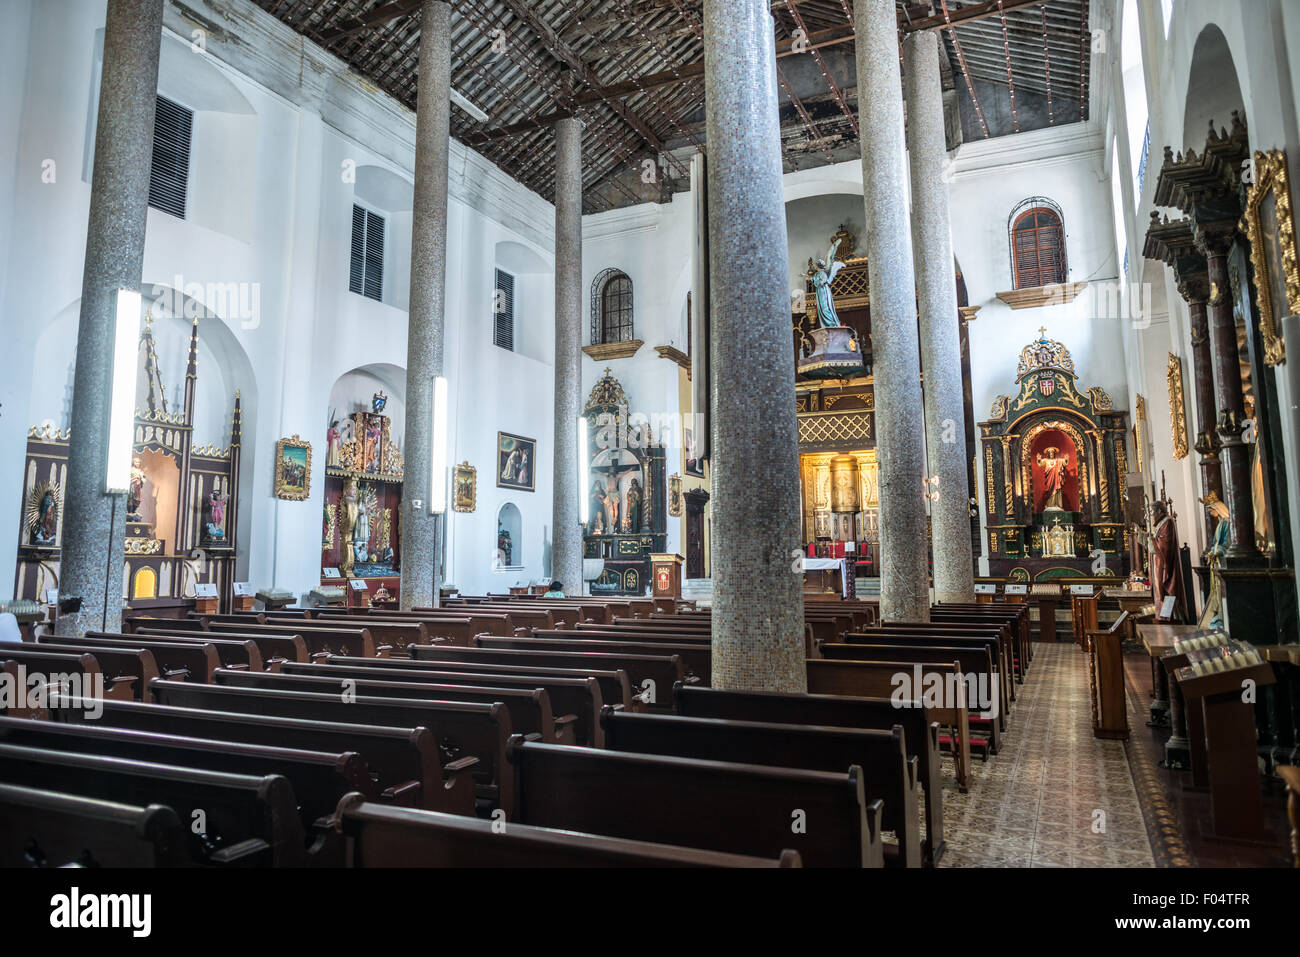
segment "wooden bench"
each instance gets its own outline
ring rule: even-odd
[[[39,678],[45,684],[58,684],[58,678],[80,676],[84,691],[100,686],[97,682],[102,682],[102,697],[111,700],[132,700],[138,693],[135,678],[127,676],[111,677],[103,672],[97,659],[91,653],[57,653],[42,651],[39,644],[6,644],[0,645],[0,661],[11,661],[26,671],[28,679]]]
[[[799,853],[786,849],[774,858],[760,858],[629,840],[512,823],[505,831],[496,828],[494,822],[371,804],[354,795],[341,802],[334,817],[325,826],[347,839],[347,861],[352,867],[504,868],[561,867],[706,867],[717,868],[800,867]]]
[[[505,626],[507,616],[483,616],[477,619],[470,616],[419,616],[386,609],[356,609],[367,614],[350,614],[340,609],[322,609],[316,620],[323,624],[370,628],[378,641],[393,645],[394,655],[405,656],[409,645],[445,643],[468,648],[474,635],[492,630],[495,625]],[[422,630],[418,634],[399,630],[402,626],[415,626]]]
[[[886,863],[910,867],[922,866],[918,805],[918,761],[908,756],[902,726],[895,725],[887,731],[837,727],[616,712],[610,709],[601,714],[608,750],[841,773],[856,765],[862,769],[866,800],[880,799],[883,803],[881,829],[895,832],[897,844],[883,844]]]
[[[47,653],[75,655],[92,654],[106,677],[115,678],[125,677],[132,679],[133,696],[138,700],[148,682],[160,676],[159,669],[153,654],[144,647],[114,646],[88,647],[78,639],[67,639],[71,644],[56,643],[48,636],[41,636],[38,640],[40,649]],[[181,674],[172,677],[183,678],[185,673]]]
[[[156,803],[143,806],[9,784],[0,784],[0,868],[64,867],[147,868],[183,866],[189,862],[188,832],[173,809]]]
[[[306,644],[309,656],[313,658],[329,654],[342,654],[363,657],[389,656],[392,647],[377,645],[370,631],[366,628],[318,625],[312,621],[301,625],[270,625],[226,624],[212,621],[210,631],[214,633],[246,631],[251,634],[299,635]]]
[[[210,681],[211,671],[218,667],[261,670],[267,664],[255,643],[239,639],[227,639],[219,637],[187,639],[162,638],[147,634],[117,635],[105,632],[89,632],[82,638],[74,640],[77,645],[85,645],[88,651],[103,648],[141,647],[150,650],[159,666],[159,674],[154,677],[173,677],[176,672],[185,671],[189,680],[204,682]]]
[[[572,716],[574,720],[562,731],[557,726],[557,737],[563,735],[572,744],[603,747],[603,735],[597,718],[604,703],[598,682],[592,677],[548,677],[523,675],[491,674],[431,670],[420,663],[407,661],[404,667],[374,667],[342,664],[338,658],[332,658],[325,664],[287,664],[283,670],[284,674],[402,683],[424,683],[437,686],[463,686],[530,690],[539,688],[545,691],[557,716]],[[512,722],[518,732],[523,729],[512,717]],[[382,659],[399,663],[403,659]],[[377,661],[381,659],[358,659],[362,661]]]
[[[805,866],[878,867],[884,865],[880,834],[881,801],[866,802],[861,768],[835,773],[608,751],[529,742],[517,735],[511,738],[508,756],[514,771],[516,818],[519,823],[584,831],[616,837],[773,858],[789,847],[799,852]]]
[[[321,616],[306,622],[305,627],[311,630],[364,629],[370,634],[377,647],[388,646],[393,654],[405,654],[405,648],[412,644],[430,644],[434,639],[423,622],[414,620],[395,620],[387,618],[368,617],[362,622],[353,622],[328,616]],[[239,628],[246,624],[256,629],[270,624],[276,627],[296,628],[298,623],[287,621],[264,622],[260,625],[249,621],[247,615],[205,616],[203,620],[208,621],[210,630],[222,630],[216,626]],[[469,623],[464,623],[467,631]]]
[[[472,816],[475,812],[475,793],[472,772],[480,762],[473,756],[443,763],[435,734],[425,726],[404,727],[330,722],[130,702],[104,702],[97,725],[176,735],[314,751],[357,750],[367,763],[380,802]],[[58,712],[61,720],[77,720],[78,712]]]
[[[957,662],[925,664],[922,668],[922,682],[935,683],[944,690],[944,699],[948,698],[948,688],[955,689],[951,700],[943,700],[934,706],[921,694],[925,689],[911,689],[911,693],[901,695],[895,679],[900,669],[896,663],[822,659],[807,659],[806,663],[809,694],[842,695],[860,698],[883,698],[903,704],[920,700],[927,705],[929,717],[950,729],[950,734],[940,734],[940,747],[947,745],[954,755],[955,775],[959,790],[966,793],[970,785],[970,735],[963,674]]]
[[[687,680],[693,677],[703,684],[711,684],[711,642],[686,640],[673,636],[658,638],[639,636],[637,640],[627,640],[610,637],[575,638],[572,633],[567,637],[560,637],[560,632],[533,638],[479,636],[474,640],[479,648],[527,650],[539,651],[552,649],[558,652],[635,655],[675,655],[680,657],[687,671]],[[644,679],[629,668],[629,672],[634,684],[639,686]]]
[[[0,718],[0,744],[23,746],[51,751],[91,754],[166,765],[264,777],[277,774],[287,777],[297,801],[304,831],[308,833],[317,817],[331,814],[345,793],[359,792],[374,800],[376,793],[363,756],[352,750],[329,752],[295,750],[282,747],[184,737],[178,735],[101,726],[96,722],[67,723]]]
[[[510,723],[514,732],[538,736],[541,740],[553,743],[575,744],[573,727],[577,719],[573,714],[556,715],[547,692],[540,687],[493,687],[398,680],[396,676],[361,679],[339,673],[335,667],[330,675],[306,674],[255,674],[217,670],[215,684],[234,687],[307,692],[329,695],[343,701],[350,695],[370,697],[488,703],[501,702],[510,714]]]
[[[38,748],[0,744],[0,775],[8,783],[128,804],[146,796],[150,802],[171,807],[187,827],[187,853],[191,864],[217,866],[263,866],[294,867],[330,863],[322,852],[309,853],[293,790],[284,775],[257,776],[213,771],[74,752],[59,752]]]
[[[649,693],[645,704],[649,709],[671,710],[670,690],[677,681],[687,681],[687,672],[680,656],[673,654],[624,654],[612,648],[599,651],[575,652],[548,649],[524,650],[495,647],[481,647],[466,649],[433,646],[412,648],[412,659],[424,661],[499,664],[529,667],[535,666],[571,669],[621,670],[627,673],[633,692],[641,694]]]
[[[265,670],[276,670],[280,661],[308,661],[309,657],[306,643],[300,635],[276,635],[261,633],[233,632],[217,632],[170,633],[164,629],[140,628],[131,635],[170,642],[252,642],[257,648],[261,656]],[[227,659],[230,663],[223,662],[224,667],[233,667],[235,659]]]
[[[861,729],[887,730],[896,725],[902,726],[907,755],[916,759],[919,779],[923,791],[925,828],[922,850],[927,864],[934,865],[945,851],[943,835],[943,772],[939,741],[940,726],[920,701],[909,701],[903,708],[888,698],[864,698],[836,695],[730,691],[694,686],[677,685],[674,689],[675,713],[688,717],[710,718]]]
[[[445,763],[472,756],[480,760],[473,770],[480,802],[485,806],[498,804],[510,818],[512,811],[511,767],[504,759],[506,744],[511,733],[510,716],[504,704],[496,702],[490,704],[363,696],[345,704],[338,695],[291,691],[156,681],[149,688],[154,701],[160,704],[340,723],[376,724],[391,727],[427,727],[436,735]]]

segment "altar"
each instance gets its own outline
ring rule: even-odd
[[[837,595],[843,599],[853,597],[850,566],[847,558],[818,558],[810,557],[803,559],[803,591],[805,595]]]

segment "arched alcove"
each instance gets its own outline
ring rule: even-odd
[[[383,253],[382,303],[404,311],[409,308],[410,276],[410,246],[412,231],[413,186],[408,180],[384,167],[363,164],[355,169],[355,181],[353,185],[353,203],[382,218],[384,222],[382,246]]]
[[[497,516],[496,567],[500,569],[522,567],[525,563],[522,553],[524,545],[522,534],[522,517],[519,509],[513,502],[506,502],[499,508]]]
[[[831,243],[831,237],[843,227],[857,237],[859,246],[863,244],[863,201],[860,193],[832,192],[790,200],[785,204],[791,291],[803,291],[808,259],[824,257]]]
[[[1195,148],[1198,152],[1203,148],[1211,120],[1217,129],[1230,126],[1232,110],[1239,110],[1245,118],[1244,104],[1236,66],[1223,32],[1215,24],[1207,24],[1197,37],[1190,66],[1183,126],[1183,146]]]
[[[511,277],[513,296],[509,304],[513,330],[513,352],[541,361],[550,361],[554,347],[553,265],[533,249],[516,241],[501,241],[494,245],[494,269]],[[483,341],[493,343],[492,322],[484,321]]]

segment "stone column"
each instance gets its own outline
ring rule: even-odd
[[[910,33],[904,41],[909,111],[907,137],[910,164],[915,277],[918,302],[928,467],[930,477],[940,480],[932,490],[939,495],[930,507],[935,601],[974,602],[974,572],[971,541],[961,338],[950,227],[948,190],[943,169],[947,156],[937,34],[930,31]]]
[[[924,436],[919,426],[922,403],[911,237],[904,198],[907,194],[901,85],[894,0],[854,0],[859,113],[864,118],[862,143],[866,246],[871,294],[871,329],[880,502],[881,616],[883,620],[928,620],[929,607],[926,518],[922,498],[925,455]]]
[[[1219,444],[1215,431],[1216,418],[1213,367],[1211,355],[1207,308],[1209,285],[1207,275],[1203,273],[1180,281],[1179,290],[1189,308],[1192,353],[1193,397],[1197,429],[1195,448],[1198,453],[1203,495],[1214,493],[1222,501],[1224,495],[1219,454]],[[1205,525],[1207,543],[1212,541],[1217,521],[1206,508],[1202,508]]]
[[[426,0],[422,7],[419,55],[411,260],[411,283],[408,320],[404,473],[400,602],[402,609],[432,606],[436,600],[438,517],[430,513],[434,381],[443,371],[450,117],[450,56],[451,8],[441,0]]]
[[[1263,559],[1254,539],[1254,520],[1250,482],[1250,449],[1242,439],[1244,404],[1235,320],[1233,313],[1226,256],[1231,246],[1234,224],[1228,223],[1221,229],[1197,227],[1197,243],[1206,256],[1209,282],[1208,320],[1216,405],[1218,414],[1217,429],[1222,451],[1224,498],[1229,510],[1229,536],[1228,557],[1250,561]]]
[[[555,123],[556,167],[555,184],[555,365],[552,576],[562,582],[568,595],[582,594],[582,530],[578,504],[578,460],[577,421],[581,412],[582,224],[582,123],[576,118],[566,118]]]
[[[164,0],[108,0],[92,184],[77,345],[59,585],[60,597],[82,599],[81,612],[59,618],[56,631],[62,636],[79,636],[90,630],[120,631],[125,555],[125,495],[105,493],[118,291],[140,289],[147,218]]]
[[[801,563],[796,561],[801,533],[794,360],[790,331],[789,278],[773,25],[768,0],[704,0],[704,32],[711,278],[712,483],[713,684],[716,688],[802,692],[806,689]]]

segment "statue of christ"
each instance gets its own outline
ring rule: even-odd
[[[1063,486],[1068,458],[1055,447],[1047,447],[1036,458],[1036,463],[1043,471],[1046,496],[1043,510],[1063,510]]]

